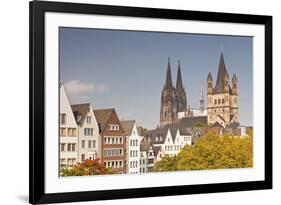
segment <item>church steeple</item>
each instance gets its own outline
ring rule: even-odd
[[[179,90],[183,89],[182,79],[181,72],[180,61],[178,61],[178,67],[177,78],[176,85],[176,89]]]
[[[218,71],[216,84],[214,90],[214,92],[219,93],[223,93],[225,90],[225,86],[229,86],[230,85],[225,85],[226,80],[225,82],[225,80],[228,78],[228,74],[226,68],[224,59],[223,54],[224,53],[221,53],[220,58],[219,66]]]
[[[168,58],[168,62],[167,69],[166,77],[165,88],[173,88],[172,79],[171,73],[170,58]]]
[[[204,99],[203,92],[203,88],[201,85],[201,94],[200,105],[200,109],[203,113],[204,109]]]

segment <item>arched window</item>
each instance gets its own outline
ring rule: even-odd
[[[221,102],[220,98],[219,100],[218,98],[218,104],[222,103]]]

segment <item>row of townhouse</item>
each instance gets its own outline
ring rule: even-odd
[[[160,161],[164,156],[175,157],[186,144],[191,146],[192,142],[192,136],[187,130],[178,128],[172,125],[168,125],[163,128],[159,128],[149,131],[146,136],[142,140],[140,149],[141,153],[140,158],[140,173],[152,172],[155,162]]]
[[[139,173],[140,140],[141,138],[138,133],[136,122],[134,120],[130,121],[120,121],[114,108],[110,109],[94,110],[89,103],[83,104],[70,105],[66,91],[63,84],[60,82],[60,129],[59,133],[60,145],[60,166],[63,167],[71,168],[78,163],[88,159],[90,160],[99,159],[104,166],[112,169],[114,173],[128,173],[132,174]]]
[[[176,124],[169,124],[161,128],[157,128],[153,130],[148,131],[141,141],[140,152],[140,173],[144,173],[153,171],[154,163],[161,160],[163,156],[167,156],[172,157],[176,156],[184,146],[188,145],[192,146],[194,144],[204,135],[209,132],[215,133],[219,135],[229,134],[238,137],[242,137],[247,136],[247,132],[251,131],[253,127],[247,127],[236,125],[229,126],[224,128],[220,125],[214,125],[210,127],[203,127],[205,126],[197,127],[198,123],[202,124],[206,124],[206,117],[202,116],[195,116],[197,117],[183,118]]]

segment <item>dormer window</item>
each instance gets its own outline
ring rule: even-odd
[[[86,121],[89,125],[92,121],[92,118],[89,116],[87,116]]]
[[[110,124],[109,126],[109,130],[112,131],[118,131],[119,129],[119,125]]]

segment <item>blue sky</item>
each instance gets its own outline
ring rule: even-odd
[[[178,61],[181,61],[183,83],[185,88],[192,108],[198,108],[201,89],[203,85],[205,102],[206,106],[206,81],[208,72],[211,72],[215,83],[217,75],[220,53],[223,52],[227,69],[230,77],[235,73],[238,79],[239,106],[240,124],[245,125],[252,125],[253,81],[253,44],[252,37],[188,34],[149,32],[103,30],[76,28],[60,28],[60,79],[66,86],[71,104],[90,102],[94,109],[115,108],[120,119],[135,119],[138,125],[149,128],[154,128],[159,124],[161,92],[165,81],[168,57],[170,58],[173,82],[175,86]]]

